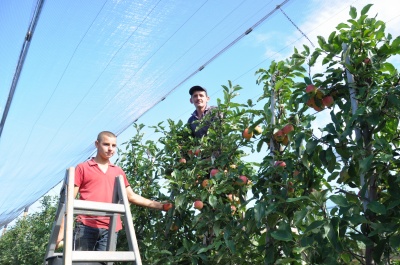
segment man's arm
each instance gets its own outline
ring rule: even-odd
[[[60,229],[56,243],[56,248],[58,248],[61,241],[63,241],[64,235],[64,226],[65,218],[63,217],[61,222]],[[79,191],[79,187],[75,186],[74,187],[74,199],[76,198]]]
[[[164,204],[160,202],[154,201],[143,197],[135,193],[130,186],[128,186],[126,187],[127,195],[128,199],[130,203],[140,206],[146,207],[154,209],[162,210],[166,210],[164,207],[164,205],[170,204],[168,203]]]

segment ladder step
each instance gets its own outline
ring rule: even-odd
[[[91,210],[92,211],[118,213],[125,213],[125,208],[123,204],[107,203],[90,201],[78,200],[74,200],[74,206],[75,210],[80,211],[87,211]]]
[[[98,262],[105,261],[115,262],[118,261],[134,261],[136,260],[135,256],[133,252],[125,251],[72,251],[72,261],[82,261],[86,262],[91,261],[100,261]]]

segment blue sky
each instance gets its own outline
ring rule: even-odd
[[[301,48],[303,44],[312,45],[278,9],[260,25],[209,64],[201,71],[177,87],[162,101],[153,107],[140,117],[138,122],[150,126],[167,119],[186,121],[194,108],[189,101],[188,89],[193,85],[201,85],[207,88],[211,97],[210,105],[216,105],[216,99],[222,97],[222,85],[226,85],[228,80],[243,87],[237,100],[244,103],[249,99],[256,100],[261,93],[261,87],[256,85],[254,72],[261,67],[267,68],[272,60],[281,60],[289,57],[295,47]],[[334,1],[300,0],[291,0],[281,8],[303,33],[315,44],[317,35],[328,36],[337,24],[349,18],[348,12],[351,4],[359,10],[368,3],[374,3],[369,15],[378,14],[378,18],[387,23],[387,31],[395,36],[399,35],[400,12],[397,8],[397,1],[358,1],[338,0]],[[218,2],[219,6],[207,10],[196,18],[202,22],[181,32],[180,38],[170,44],[172,53],[177,52],[173,47],[186,42],[194,46],[200,46],[206,41],[210,42],[213,49],[206,51],[191,61],[181,62],[181,68],[189,66],[174,80],[167,80],[163,86],[171,89],[193,73],[192,69],[196,69],[206,62],[225,46],[211,41],[234,27],[239,29],[233,32],[239,36],[243,31],[240,27],[245,24],[252,25],[258,21],[254,17],[261,18],[272,8],[268,4],[273,6],[283,1],[274,1],[258,1],[259,13],[245,9],[240,9],[241,6],[249,3],[249,1],[228,1],[232,9],[233,14],[238,17],[237,21],[233,20],[228,24],[221,23],[217,31],[208,33],[205,29],[211,21],[210,16],[218,18],[220,11],[226,8],[227,1]],[[59,43],[56,38],[51,45],[64,45],[64,53],[55,54],[51,57],[45,57],[40,61],[45,65],[53,65],[47,72],[38,72],[30,79],[21,80],[21,86],[33,81],[39,84],[49,80],[56,84],[59,80],[54,69],[67,60],[66,54],[77,48],[68,42]],[[3,39],[8,36],[11,42],[20,43],[21,37],[12,34],[16,27],[26,28],[24,21],[31,16],[29,8],[22,9],[20,13],[11,8],[11,0],[0,3],[0,21],[17,17],[21,23],[7,27],[0,25],[0,33]],[[90,23],[90,11],[99,9],[102,2],[96,2],[96,6],[77,2],[65,4],[65,13],[75,11],[74,6],[81,9],[81,21],[66,20],[62,22],[64,28]],[[64,89],[74,88],[81,84],[97,78],[93,68],[92,71],[78,72],[66,72],[65,76],[71,76],[68,82],[62,84]],[[127,67],[118,72],[113,78],[121,77],[120,83],[130,79],[129,67],[136,68],[140,63],[135,62],[135,54],[127,54],[122,51],[116,55],[120,60],[125,60]],[[118,33],[128,35],[129,31],[123,27],[129,24],[130,17],[122,18],[121,26],[113,31],[104,26],[105,32],[87,32],[91,37],[101,42],[102,38]],[[102,107],[106,116],[111,120],[113,115],[119,118],[116,110],[109,115],[106,108],[96,104],[98,95],[92,93],[86,94],[72,89],[70,94],[77,93],[78,101],[83,97],[93,98],[85,107],[93,110]],[[44,87],[33,87],[22,96],[45,105],[49,92]],[[79,49],[87,53],[87,57],[75,58],[81,66],[86,64],[87,60],[102,56],[102,50],[84,43]],[[164,70],[167,74],[172,68],[163,69],[153,65],[148,65],[149,70],[154,69],[154,80],[149,76],[144,79],[147,83],[142,93],[152,93],[147,91]],[[61,37],[66,34],[58,24],[46,26],[47,31]],[[120,144],[132,138],[134,131],[130,125],[119,137]],[[17,139],[30,125],[30,121],[20,119],[21,126],[14,130]],[[0,59],[6,58],[11,48],[3,40],[0,44]],[[27,153],[43,153],[49,148],[67,148],[62,143],[56,147],[46,142],[43,150],[28,150]],[[92,148],[96,135],[86,135],[88,143],[82,147],[82,153]],[[85,129],[89,127],[103,128],[108,126],[111,122],[94,126],[83,119],[79,121]],[[208,36],[197,43],[187,37],[191,30],[199,36]],[[104,90],[104,96],[113,97],[111,87],[96,85],[96,88]],[[54,116],[54,124],[63,124],[63,120],[57,120],[59,113],[44,112],[43,116]],[[63,106],[72,102],[65,102],[61,96],[48,104]],[[111,53],[116,44],[111,37],[106,44],[106,52]],[[146,128],[146,139],[156,140],[158,136],[154,134],[152,129]],[[315,124],[316,128],[323,124],[325,113],[320,113]],[[126,126],[129,113],[123,113],[120,128]],[[0,111],[4,107],[5,93],[0,91]],[[151,44],[139,46],[140,50],[151,52]],[[159,26],[157,35],[172,34]],[[7,78],[0,78],[0,85],[7,87]],[[50,194],[58,194],[60,188],[50,190]],[[37,54],[39,62],[46,49]],[[9,144],[12,151],[12,145],[25,144],[16,141]],[[172,12],[166,3],[163,12]],[[198,5],[208,5],[207,1],[197,1]],[[126,104],[126,109],[131,109],[130,105],[121,99],[121,104]],[[254,153],[251,158],[258,159],[263,156]],[[53,124],[47,124],[49,131],[54,130]],[[75,34],[84,34],[83,26],[79,32],[71,32]],[[38,194],[27,192],[26,196],[38,196]],[[17,97],[14,105],[21,101],[21,97]],[[49,45],[44,38],[42,46]],[[11,69],[9,73],[2,73],[7,76],[12,75]],[[58,17],[46,17],[50,21]],[[18,51],[21,46],[11,47]],[[13,111],[17,114],[22,107]],[[110,8],[110,13],[118,11]],[[117,66],[110,64],[110,69]],[[0,173],[5,172],[0,166]],[[72,164],[78,162],[70,160]],[[60,1],[55,3],[63,5]],[[83,106],[77,106],[78,110]],[[34,65],[30,67],[41,67]]]

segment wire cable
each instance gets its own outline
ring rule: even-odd
[[[17,65],[11,85],[9,93],[0,124],[0,140],[3,130],[14,95],[24,63],[25,59],[27,55],[32,38],[38,21],[41,13],[44,2],[44,0],[38,0],[34,13],[34,14],[25,37],[20,54]]]

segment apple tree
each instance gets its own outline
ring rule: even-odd
[[[253,151],[252,141],[243,137],[241,132],[250,127],[250,115],[247,111],[247,105],[235,103],[234,99],[242,87],[229,85],[224,87],[224,100],[218,100],[218,107],[201,121],[200,127],[206,124],[210,125],[207,136],[200,138],[194,138],[185,122],[168,120],[166,125],[160,123],[152,127],[155,133],[161,135],[157,143],[150,140],[143,142],[142,125],[136,125],[137,133],[126,145],[125,151],[120,152],[120,164],[127,174],[136,192],[146,197],[173,202],[175,206],[163,216],[146,209],[134,209],[133,214],[142,254],[146,263],[153,264],[236,264],[242,264],[246,261],[258,263],[260,259],[253,242],[255,238],[247,231],[243,220],[248,201],[248,193],[253,179],[257,179],[253,163],[246,162],[242,159],[247,153],[243,150]],[[195,201],[200,201],[203,208],[195,207]]]
[[[393,58],[400,53],[400,39],[385,33],[385,23],[367,15],[371,5],[367,5],[358,13],[354,8],[350,8],[350,20],[341,24],[326,38],[318,37],[319,46],[313,51],[307,46],[300,52],[297,48],[289,59],[272,63],[268,68],[257,70],[257,83],[262,86],[263,93],[256,104],[249,100],[245,105],[234,102],[235,96],[242,88],[229,83],[224,87],[224,99],[219,101],[216,111],[201,123],[210,125],[208,135],[200,139],[192,137],[186,123],[169,120],[167,126],[161,123],[152,128],[161,135],[158,142],[143,141],[142,126],[136,125],[138,133],[121,154],[121,165],[127,173],[136,191],[147,197],[171,201],[175,206],[165,214],[152,212],[145,209],[133,210],[140,241],[140,248],[146,262],[150,264],[289,264],[356,264],[391,263],[398,252],[400,242],[399,229],[399,123],[400,107],[399,74],[393,64]],[[246,161],[246,155],[257,151],[264,158],[258,163]],[[202,207],[194,207],[194,201],[202,201]]]
[[[270,69],[260,69],[258,82],[264,86],[264,93],[260,100],[267,99],[267,103],[259,114],[263,117],[256,122],[264,124],[265,132],[258,145],[269,144],[269,151],[260,168],[260,180],[253,187],[253,192],[258,200],[253,210],[255,219],[249,218],[248,222],[253,222],[261,229],[265,229],[265,263],[271,264],[301,261],[313,264],[348,264],[352,262],[367,264],[379,263],[383,261],[390,263],[398,252],[399,242],[399,184],[399,148],[399,75],[390,58],[400,53],[400,39],[385,33],[385,23],[367,15],[371,5],[366,5],[358,16],[354,8],[350,9],[350,19],[345,23],[338,24],[337,31],[332,32],[327,39],[318,37],[319,47],[312,52],[306,45],[301,53],[296,49],[289,60],[271,64]],[[323,115],[325,124],[317,124],[312,120]],[[292,125],[288,134],[282,133],[287,123]],[[313,69],[321,67],[325,70],[313,74]]]

